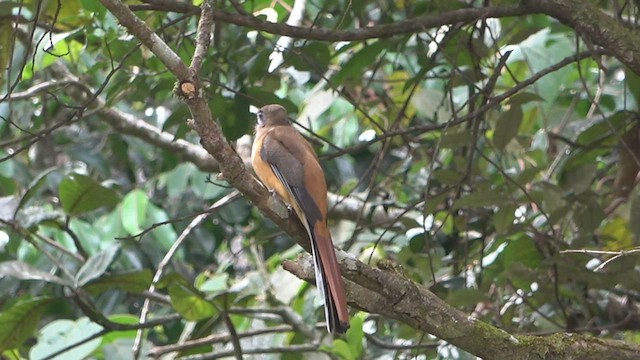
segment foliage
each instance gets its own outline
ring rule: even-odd
[[[538,14],[492,18],[355,41],[328,41],[297,38],[288,43],[272,33],[219,21],[201,69],[210,109],[240,154],[247,154],[254,121],[251,110],[269,103],[282,103],[317,148],[332,193],[368,204],[357,209],[335,201],[330,224],[336,244],[366,262],[387,260],[400,265],[407,277],[427,287],[450,305],[514,334],[581,332],[638,343],[640,287],[638,269],[640,190],[635,186],[640,167],[639,76],[553,18]],[[0,352],[4,358],[47,358],[69,346],[66,356],[77,358],[130,358],[141,307],[149,299],[152,324],[144,333],[142,351],[160,355],[171,350],[163,346],[181,343],[180,355],[228,351],[219,344],[241,333],[243,349],[281,347],[284,359],[304,358],[304,352],[323,352],[342,359],[423,355],[427,358],[472,358],[463,350],[387,317],[352,310],[351,329],[343,338],[325,339],[323,326],[308,326],[323,319],[317,290],[280,268],[281,261],[296,258],[303,250],[242,198],[231,197],[234,190],[215,175],[216,169],[195,160],[199,139],[187,124],[188,110],[174,93],[176,79],[148,49],[140,46],[98,0],[0,2],[0,16],[12,19],[13,36],[0,24],[0,62],[7,71],[0,75],[0,159]],[[327,1],[307,2],[300,26],[310,29],[355,29],[481,6],[475,1]],[[175,4],[168,10],[152,1],[125,3],[188,64],[193,56],[198,15]],[[217,2],[218,10],[283,23],[288,19],[295,1],[273,1]],[[229,198],[193,230],[188,224],[212,203]],[[639,5],[627,1],[616,20],[634,22]],[[162,260],[182,233],[188,234],[167,265]],[[165,271],[148,292],[158,267]],[[601,5],[604,12],[616,12],[615,5]],[[206,337],[212,341],[196,344],[188,341]],[[379,214],[388,221],[381,223],[370,221]]]

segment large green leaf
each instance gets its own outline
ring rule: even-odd
[[[96,294],[112,289],[117,288],[133,293],[141,293],[148,289],[152,280],[152,274],[150,269],[145,269],[140,271],[106,275],[101,277],[86,285],[85,288],[90,292]]]
[[[518,130],[522,121],[523,115],[522,108],[518,105],[512,105],[510,109],[500,115],[497,121],[493,136],[493,144],[499,149],[504,149],[509,142],[518,135]]]
[[[52,354],[62,349],[86,339],[102,330],[101,326],[92,322],[85,316],[75,321],[64,319],[54,321],[48,324],[39,331],[37,344],[31,348],[30,355],[30,359],[34,360],[47,358]],[[89,341],[71,348],[62,354],[53,358],[59,360],[68,359],[84,359],[100,346],[102,340],[100,336]]]
[[[323,73],[328,66],[331,59],[331,51],[328,44],[320,42],[311,42],[303,47],[294,51],[287,52],[285,55],[285,59],[286,63],[291,65],[296,69],[300,71],[311,71]]]
[[[10,307],[0,314],[0,352],[20,346],[25,341],[32,336],[39,321],[46,307],[55,299],[47,297],[39,298],[21,298]]]
[[[106,207],[110,208],[114,206],[118,203],[119,199],[117,192],[103,186],[99,183],[88,176],[77,174],[71,174],[60,182],[59,189],[60,198],[65,212],[70,215],[76,215],[88,212],[102,207]]]
[[[368,66],[372,65],[375,61],[385,50],[388,45],[385,41],[378,41],[371,44],[367,45],[351,57],[347,62],[342,65],[341,70],[334,75],[332,79],[333,83],[337,86],[341,85],[348,80],[355,80],[360,78]]]

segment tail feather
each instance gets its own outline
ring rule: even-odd
[[[322,295],[325,307],[325,315],[329,332],[334,333],[345,333],[349,326],[349,320],[343,281],[341,276],[330,233],[325,224],[318,220],[310,232],[311,245],[315,271],[317,287]]]

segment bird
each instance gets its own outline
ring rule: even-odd
[[[255,173],[268,190],[278,195],[295,213],[306,229],[311,245],[317,287],[323,298],[327,330],[331,333],[345,333],[349,326],[349,318],[344,287],[327,221],[328,206],[326,180],[317,155],[310,144],[292,125],[284,107],[276,104],[262,106],[257,113],[257,121],[254,140],[252,147],[251,162]]]

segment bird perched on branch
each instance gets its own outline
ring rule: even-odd
[[[344,287],[330,233],[327,224],[327,188],[323,170],[312,147],[292,125],[287,116],[286,110],[281,105],[268,105],[261,108],[258,112],[255,138],[253,143],[251,160],[255,173],[268,189],[275,192],[291,207],[306,229],[310,240],[315,269],[316,284],[323,297],[327,327],[330,333],[343,333],[349,328],[349,321]]]

